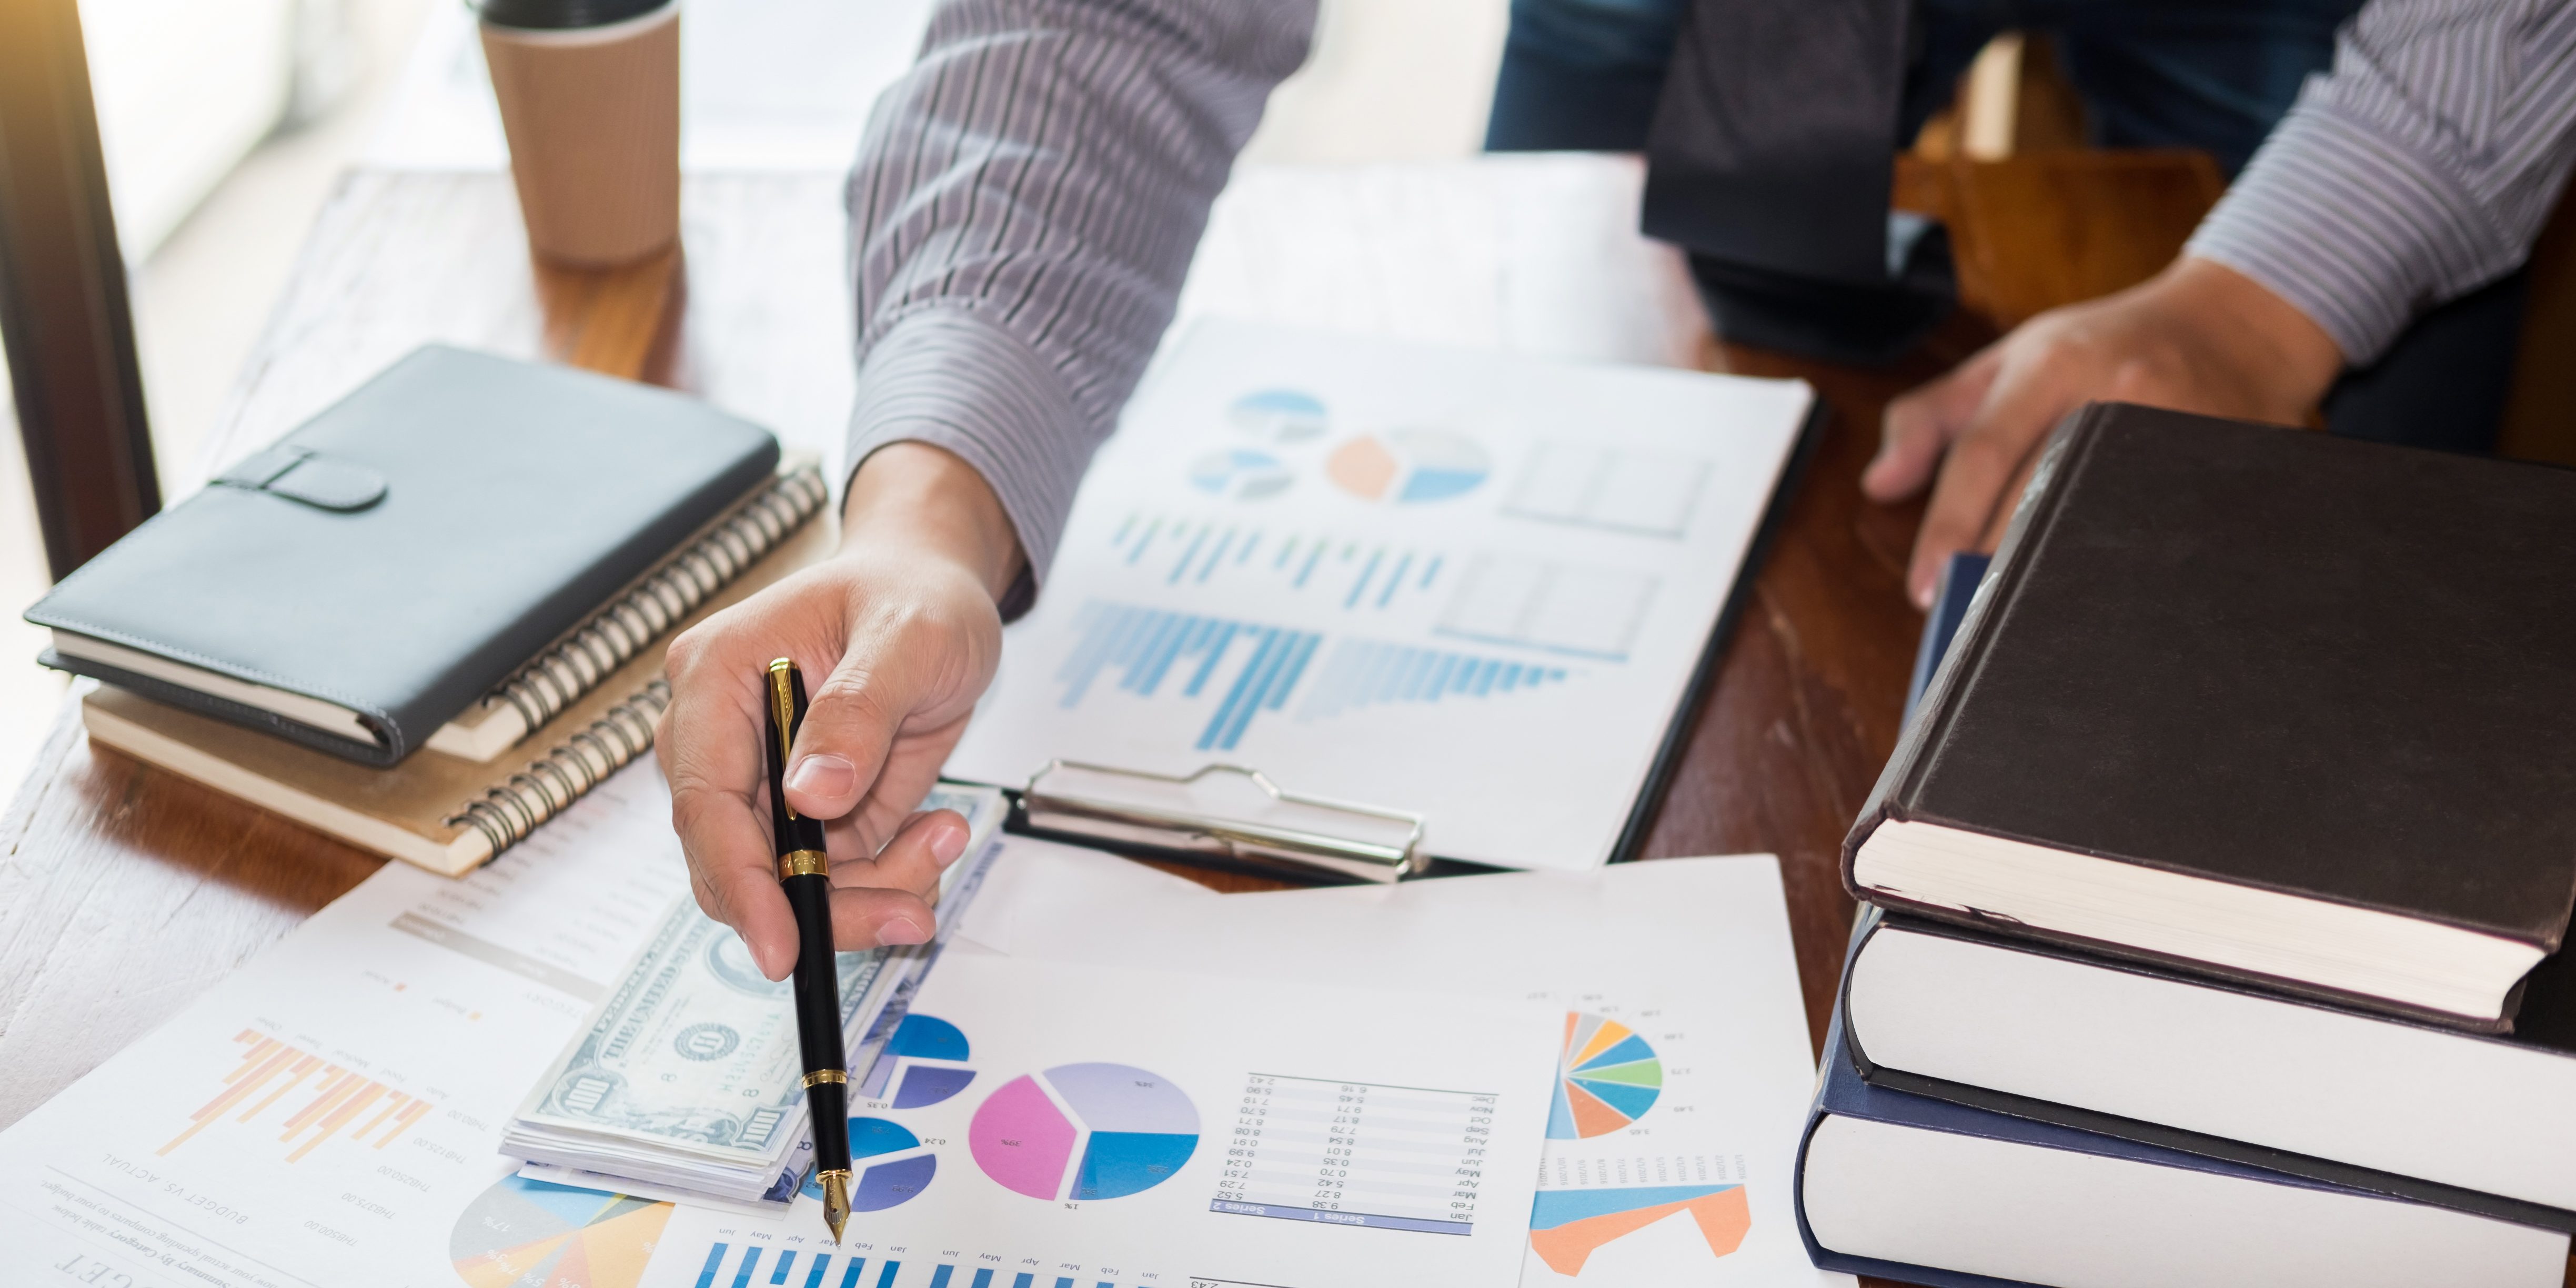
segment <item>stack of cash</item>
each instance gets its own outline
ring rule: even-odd
[[[765,979],[736,934],[684,899],[666,919],[589,1022],[541,1077],[503,1134],[502,1152],[528,1161],[532,1177],[615,1188],[640,1197],[709,1197],[785,1204],[803,1184],[812,1156],[790,982]],[[839,985],[845,1039],[854,1082],[872,1065],[897,1014],[937,954],[933,944],[839,954]],[[943,932],[978,886],[1006,805],[996,790],[942,784],[922,808],[957,810],[969,820],[972,835],[963,857],[944,874],[937,914]]]

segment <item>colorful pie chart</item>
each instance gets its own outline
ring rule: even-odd
[[[1591,1138],[1619,1130],[1645,1114],[1659,1099],[1664,1073],[1657,1053],[1643,1038],[1618,1021],[1582,1012],[1569,1012],[1547,1133],[1550,1139]]]
[[[879,1211],[906,1203],[926,1189],[936,1174],[937,1156],[924,1149],[917,1135],[897,1123],[873,1117],[852,1116],[848,1124],[855,1177],[852,1185],[851,1206],[857,1212]],[[802,1193],[819,1201],[823,1195],[818,1181],[810,1175]]]
[[[933,1015],[907,1014],[888,1043],[886,1057],[894,1061],[895,1077],[892,1108],[909,1109],[937,1104],[952,1098],[972,1083],[976,1072],[963,1064],[970,1056],[970,1045],[964,1033],[954,1025]]]
[[[476,1198],[459,1218],[451,1237],[451,1259],[457,1274],[471,1288],[512,1288],[524,1284],[543,1284],[551,1288],[635,1288],[672,1211],[672,1205],[587,1189],[528,1180],[514,1175],[502,1179]]]
[[[1293,482],[1294,475],[1283,462],[1267,453],[1242,449],[1224,449],[1202,455],[1192,462],[1188,475],[1190,483],[1200,491],[1234,500],[1260,500],[1283,493]]]
[[[986,1175],[1009,1190],[1038,1199],[1096,1200],[1117,1198],[1154,1188],[1179,1170],[1191,1158],[1199,1139],[1196,1109],[1186,1094],[1150,1071],[1109,1062],[1061,1065],[1005,1083],[978,1108],[967,1131],[971,1153]]]
[[[1337,446],[1326,460],[1326,474],[1341,490],[1368,500],[1404,504],[1440,501],[1458,496],[1478,487],[1491,472],[1491,460],[1481,444],[1455,433],[1433,429],[1395,429],[1355,437]]]
[[[1317,397],[1303,391],[1285,388],[1273,388],[1248,393],[1237,399],[1229,408],[1229,418],[1236,427],[1265,441],[1281,443],[1303,442],[1321,436],[1326,430],[1326,407]]]

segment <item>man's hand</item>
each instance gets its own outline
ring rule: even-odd
[[[965,822],[949,810],[913,817],[996,668],[1001,643],[996,601],[1018,572],[1022,557],[1013,527],[988,484],[959,458],[926,444],[898,443],[873,452],[850,483],[840,552],[684,632],[668,651],[673,698],[657,729],[657,749],[699,906],[740,933],[755,962],[772,980],[786,977],[797,954],[797,930],[773,869],[763,744],[764,668],[774,657],[791,657],[817,684],[787,764],[787,799],[799,812],[828,820],[834,937],[840,950],[924,942],[934,927],[928,897],[968,840]]]
[[[2302,424],[2344,364],[2339,347],[2305,313],[2253,281],[2213,261],[2184,257],[2152,280],[2118,294],[2040,314],[1943,377],[1895,400],[1886,410],[1881,451],[1862,476],[1863,491],[1882,503],[1910,496],[1939,473],[1907,573],[1907,590],[1918,607],[1929,608],[1940,571],[1952,553],[1991,549],[2000,538],[2049,432],[2063,417],[2087,401],[2126,401],[2200,413],[2286,424]]]

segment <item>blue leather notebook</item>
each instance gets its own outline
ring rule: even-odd
[[[710,521],[772,480],[780,448],[769,432],[683,395],[587,373],[431,345],[416,351],[79,568],[25,615],[55,632],[44,662],[367,765],[391,765]]]

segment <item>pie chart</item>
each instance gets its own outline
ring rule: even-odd
[[[886,1049],[886,1056],[894,1060],[901,1073],[893,1097],[894,1109],[918,1108],[946,1101],[965,1089],[975,1078],[975,1071],[962,1063],[970,1057],[970,1045],[964,1033],[948,1021],[924,1014],[909,1014],[902,1020]],[[882,1089],[871,1085],[870,1094],[880,1094]]]
[[[919,1195],[936,1175],[936,1155],[924,1150],[918,1137],[908,1129],[885,1119],[853,1116],[848,1124],[855,1175],[851,1198],[853,1212],[879,1211],[900,1205]],[[819,1201],[823,1195],[819,1181],[809,1176],[802,1193]]]
[[[1267,441],[1282,443],[1304,442],[1320,436],[1326,431],[1326,407],[1317,397],[1303,391],[1285,388],[1273,388],[1244,394],[1229,407],[1229,418],[1238,429]]]
[[[550,1288],[636,1288],[673,1205],[580,1188],[529,1180],[513,1175],[502,1179],[475,1199],[459,1218],[451,1238],[451,1258],[458,1275],[471,1288],[507,1288],[526,1283],[546,1284]]]
[[[967,1132],[971,1154],[986,1175],[1009,1190],[1038,1199],[1092,1200],[1117,1198],[1151,1189],[1178,1171],[1191,1157],[1199,1140],[1196,1108],[1185,1094],[1151,1071],[1113,1063],[1077,1063],[1058,1066],[1004,1083],[976,1110]]]
[[[1326,474],[1337,487],[1363,499],[1396,503],[1419,503],[1443,500],[1469,492],[1481,484],[1491,471],[1491,461],[1484,448],[1473,440],[1449,431],[1430,429],[1395,429],[1357,436],[1337,446],[1325,461]]]
[[[1643,1038],[1616,1020],[1581,1012],[1569,1012],[1547,1132],[1548,1139],[1592,1138],[1624,1128],[1647,1112],[1660,1096],[1664,1073],[1656,1052]]]
[[[1283,462],[1268,453],[1242,449],[1225,449],[1204,454],[1192,461],[1188,476],[1190,483],[1200,491],[1234,500],[1260,500],[1284,492],[1293,481],[1294,475]]]

